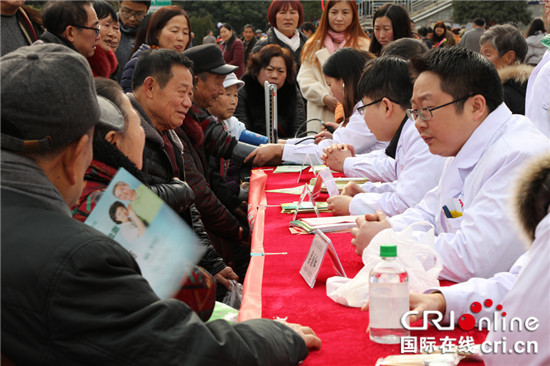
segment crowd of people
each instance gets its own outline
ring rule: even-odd
[[[488,296],[505,306],[510,317],[536,316],[541,326],[533,338],[549,343],[550,278],[545,271],[550,241],[550,40],[543,19],[533,19],[524,35],[511,23],[487,27],[484,18],[473,19],[473,29],[459,35],[442,21],[417,30],[404,7],[387,3],[374,12],[371,37],[361,27],[355,1],[327,0],[317,26],[305,21],[304,10],[299,0],[273,0],[265,15],[271,27],[265,33],[248,23],[240,36],[230,23],[220,23],[218,40],[211,31],[199,46],[194,44],[190,15],[178,5],[163,6],[148,15],[152,1],[82,1],[48,1],[39,13],[20,0],[2,0],[1,80],[2,300],[2,362],[21,364],[191,364],[296,365],[321,346],[321,340],[309,326],[263,319],[230,324],[222,320],[207,322],[215,300],[222,301],[246,275],[250,257],[247,187],[243,182],[253,166],[303,163],[306,157],[351,177],[369,178],[365,185],[348,184],[340,194],[327,200],[332,215],[359,215],[350,248],[360,255],[378,233],[386,229],[401,231],[420,220],[430,223],[435,231],[435,248],[444,266],[438,278],[458,283],[410,296],[411,310],[464,313],[474,296]],[[110,217],[127,240],[141,238],[163,201],[190,226],[204,252],[192,275],[172,299],[160,299],[151,288],[131,253],[110,238],[83,224],[119,169],[124,168],[144,184],[141,188],[116,185]],[[264,83],[277,87],[277,143],[267,143]],[[547,364],[550,360],[548,347],[535,355],[487,355],[486,364],[502,364],[503,357],[517,357],[516,364]],[[140,200],[146,186],[162,201]],[[199,294],[195,280],[200,276],[212,288]],[[543,2],[546,21],[550,21],[550,1]],[[489,340],[503,334],[507,330],[491,330]],[[412,236],[418,238],[426,233],[416,228]],[[202,301],[189,301],[188,292]]]

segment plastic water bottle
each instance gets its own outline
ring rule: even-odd
[[[405,269],[396,261],[397,251],[396,245],[381,245],[380,250],[380,256],[382,259],[372,270],[370,274],[369,293],[370,333],[370,339],[375,342],[386,344],[399,344],[401,337],[409,336],[409,331],[403,328],[400,320],[402,315],[409,310],[409,298],[408,275]]]

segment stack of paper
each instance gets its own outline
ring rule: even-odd
[[[294,234],[312,234],[315,230],[319,230],[325,233],[330,232],[344,232],[349,231],[356,226],[356,219],[360,216],[332,216],[328,217],[307,218],[291,221],[289,224],[290,231]]]
[[[282,213],[293,213],[297,210],[298,202],[293,202],[291,203],[285,203],[281,204]],[[315,211],[311,202],[302,202],[298,211],[300,213],[316,212]],[[317,210],[320,212],[328,212],[328,204],[325,202],[316,202]]]

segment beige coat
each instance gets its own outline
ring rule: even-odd
[[[317,118],[325,122],[335,122],[334,112],[329,110],[324,104],[323,99],[326,95],[331,95],[330,89],[327,85],[322,70],[324,64],[330,55],[328,50],[324,46],[315,53],[316,58],[320,64],[304,61],[297,76],[297,80],[302,94],[307,101],[307,120]],[[318,121],[312,121],[307,123],[307,131],[320,131],[322,124]],[[360,49],[364,50],[368,50],[370,43],[367,39],[359,41],[361,45]]]

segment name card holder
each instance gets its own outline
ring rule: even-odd
[[[329,238],[319,230],[316,230],[316,234],[312,241],[311,246],[300,270],[301,275],[309,286],[313,288],[326,252],[328,251],[332,264],[338,275],[347,278],[343,267],[339,259],[333,244]]]
[[[310,154],[306,154],[301,166],[302,168],[300,171],[297,181],[297,183],[299,183],[301,178],[302,173],[306,166],[310,166],[312,171],[313,171],[314,176],[317,177],[317,173],[315,171],[314,167]]]
[[[308,184],[306,183],[303,188],[301,195],[296,207],[292,221],[296,220],[297,214],[299,213],[300,209],[305,207],[309,208],[309,204],[311,204],[313,209],[316,214],[317,217],[319,217],[319,212],[311,191]],[[307,198],[309,200],[306,200],[306,196]],[[307,205],[305,204],[310,203]]]

